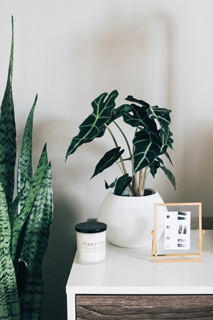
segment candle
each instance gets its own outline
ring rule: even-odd
[[[107,225],[104,223],[93,221],[89,222],[78,223],[75,227],[77,239],[77,251],[78,261],[83,264],[94,264],[99,263],[105,260],[106,252],[106,233]]]

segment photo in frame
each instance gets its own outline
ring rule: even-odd
[[[202,261],[202,250],[204,230],[202,228],[202,203],[197,202],[195,203],[158,203],[154,204],[154,229],[152,232],[153,241],[152,242],[152,256],[155,262],[198,262]]]

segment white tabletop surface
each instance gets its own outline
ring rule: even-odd
[[[130,249],[120,248],[107,243],[106,260],[100,264],[92,265],[87,265],[79,264],[76,256],[69,276],[66,288],[67,295],[72,294],[213,294],[213,231],[206,231],[204,237],[202,262],[188,262],[166,263],[155,263],[151,256],[151,247],[140,249]]]

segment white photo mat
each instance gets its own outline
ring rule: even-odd
[[[199,202],[195,203],[162,203],[154,204],[154,229],[152,233],[153,240],[152,245],[152,256],[155,262],[198,262],[202,261],[202,254],[203,236],[205,232],[202,228],[202,203]],[[163,219],[164,227],[163,235],[161,237],[158,244],[158,239],[157,235],[160,231],[159,227],[161,219]],[[195,237],[197,241],[194,241]]]
[[[171,211],[165,214],[165,222],[164,243],[164,250],[185,250],[190,249],[190,245],[191,223],[191,212],[189,211]]]

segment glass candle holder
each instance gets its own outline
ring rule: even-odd
[[[105,260],[106,252],[106,235],[107,225],[104,223],[93,221],[91,222],[85,222],[77,224],[75,227],[77,239],[77,254],[79,263],[86,264],[94,264],[99,263]]]

